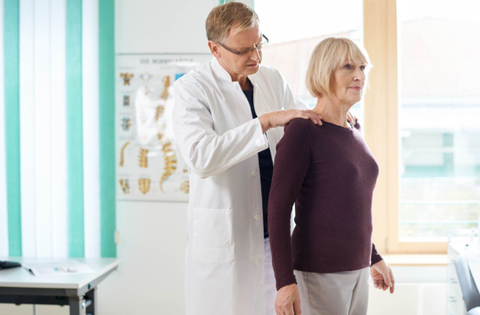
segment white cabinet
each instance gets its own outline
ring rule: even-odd
[[[466,309],[463,298],[454,262],[457,256],[465,251],[466,243],[449,243],[447,253],[448,257],[447,276],[447,315],[466,315]]]

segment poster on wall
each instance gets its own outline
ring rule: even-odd
[[[172,89],[174,81],[196,66],[211,59],[211,54],[156,54],[154,55],[117,55],[116,60],[116,97],[115,101],[116,111],[116,170],[117,200],[162,201],[188,201],[189,188],[188,173],[187,167],[181,156],[173,136],[171,117],[174,101]]]

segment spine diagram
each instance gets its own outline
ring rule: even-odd
[[[120,179],[120,184],[122,189],[124,193],[125,194],[129,194],[130,192],[129,184],[128,179]]]
[[[162,192],[164,192],[163,188],[163,184],[175,171],[177,167],[177,159],[174,151],[170,142],[167,142],[167,143],[163,145],[162,151],[164,156],[165,165],[164,167],[164,171],[160,181],[160,188]]]
[[[148,166],[148,159],[147,154],[148,156],[148,150],[146,149],[142,149],[141,147],[139,155],[139,166],[143,168],[147,168]]]
[[[130,143],[130,141],[129,141],[127,142],[123,145],[123,146],[121,150],[120,161],[120,165],[118,166],[123,167],[124,167],[124,153],[126,148]]]
[[[130,85],[130,81],[134,76],[134,74],[128,73],[121,73],[120,75],[123,79],[124,80],[123,84],[124,86],[126,85]]]
[[[121,125],[123,130],[128,131],[130,128],[132,124],[131,123],[131,119],[126,117],[125,117],[123,118],[122,119],[122,125]]]
[[[183,182],[180,187],[180,191],[184,192],[186,194],[190,193],[189,192],[189,181],[187,180]]]
[[[163,81],[164,85],[164,89],[161,96],[162,99],[167,100],[168,96],[168,89],[170,86],[170,76],[167,75],[162,81]]]
[[[147,178],[143,178],[138,180],[138,185],[139,189],[143,194],[147,194],[149,192],[150,188],[150,186],[151,180]]]
[[[159,119],[162,114],[163,116],[164,108],[162,105],[159,105],[158,107],[157,105],[155,117],[155,121],[159,121],[157,120]]]

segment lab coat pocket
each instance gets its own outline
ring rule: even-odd
[[[193,256],[195,261],[199,263],[232,263],[234,259],[233,230],[232,232],[233,222],[233,209],[202,209],[196,208],[193,212]]]

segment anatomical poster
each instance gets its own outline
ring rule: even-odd
[[[171,117],[174,104],[173,89],[174,81],[196,66],[211,59],[211,54],[188,54],[184,55],[156,54],[154,55],[117,55],[116,60],[116,170],[117,200],[173,201],[188,201],[189,188],[188,173],[187,167],[181,156],[173,136]]]

